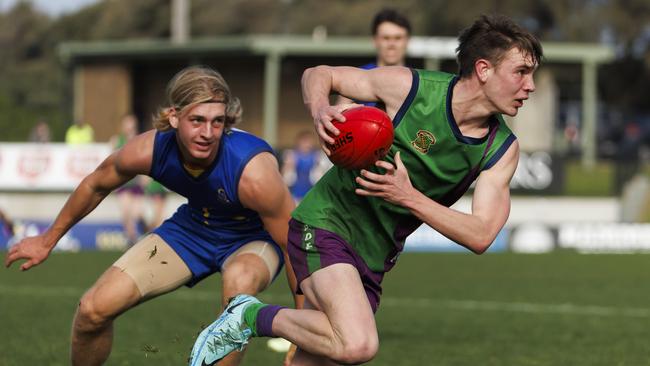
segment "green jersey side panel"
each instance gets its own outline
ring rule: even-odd
[[[505,152],[515,138],[500,116],[491,117],[489,132],[483,138],[470,138],[462,135],[451,113],[451,94],[457,79],[451,74],[413,69],[413,82],[408,96],[393,120],[395,128],[395,138],[390,152],[384,160],[394,163],[395,153],[399,151],[414,187],[428,197],[448,207],[461,197],[482,170],[490,168]],[[357,171],[346,170],[335,166],[327,172],[305,197],[293,213],[293,217],[301,222],[337,233],[349,243],[373,271],[384,271],[393,266],[394,260],[402,249],[405,238],[422,223],[406,209],[374,197],[365,197],[355,194]],[[373,167],[369,170],[381,173],[380,169]]]

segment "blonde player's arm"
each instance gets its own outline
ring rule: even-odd
[[[509,215],[510,209],[510,198],[509,183],[517,166],[519,153],[519,146],[516,140],[497,163],[489,169],[482,172],[477,180],[473,197],[471,213],[464,213],[441,205],[427,197],[412,186],[405,167],[398,153],[395,158],[395,166],[385,161],[378,161],[376,165],[386,170],[386,174],[377,174],[364,170],[360,171],[363,178],[358,177],[356,181],[362,188],[357,189],[356,194],[380,197],[394,204],[408,208],[415,216],[448,238],[478,254],[485,252],[494,240],[504,225]]]
[[[257,212],[260,216],[266,229],[277,244],[282,248],[285,258],[287,278],[297,307],[302,307],[302,296],[296,296],[297,283],[295,275],[288,259],[287,250],[288,233],[289,229],[288,224],[295,205],[290,193],[280,174],[276,158],[270,153],[264,152],[257,155],[250,160],[244,169],[239,184],[239,199],[244,206]]]
[[[104,198],[112,191],[128,181],[138,174],[148,174],[150,169],[155,131],[151,131],[136,137],[130,141],[121,149],[114,152],[108,157],[90,174],[83,179],[68,199],[51,226],[41,235],[24,239],[10,249],[5,260],[5,266],[9,266],[18,259],[28,260],[20,266],[21,270],[26,270],[44,261],[61,237],[76,223],[95,209]]]

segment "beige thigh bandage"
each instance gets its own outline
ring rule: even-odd
[[[119,268],[133,279],[143,298],[147,299],[173,290],[188,282],[192,276],[191,272],[184,262],[168,244],[156,234],[150,234],[138,242],[119,258],[113,265]]]
[[[269,272],[269,282],[266,286],[270,284],[275,275],[278,270],[280,259],[276,251],[272,245],[264,241],[253,241],[244,245],[230,255],[224,262],[222,267],[226,268],[229,262],[238,255],[247,254],[254,254],[261,258],[266,265]]]

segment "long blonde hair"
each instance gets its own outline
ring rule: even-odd
[[[226,115],[225,128],[229,128],[237,123],[241,121],[242,109],[241,104],[238,98],[232,96],[229,86],[219,72],[204,66],[192,66],[179,71],[169,82],[166,89],[166,95],[168,106],[160,109],[154,117],[153,126],[160,131],[165,131],[172,128],[169,121],[170,110],[174,109],[179,116],[189,109],[200,103],[212,101],[223,102],[226,106]]]

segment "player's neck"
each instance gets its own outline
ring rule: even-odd
[[[451,109],[455,120],[461,130],[467,129],[470,130],[487,126],[489,122],[489,118],[496,113],[487,99],[479,86],[475,85],[475,81],[470,79],[461,79],[455,85],[453,89],[451,103]]]
[[[376,63],[377,67],[392,66],[403,66],[405,65],[404,60],[401,60],[400,62],[392,64],[387,63],[382,60],[378,59],[377,58]]]
[[[468,137],[481,138],[486,135],[489,128],[489,117],[494,114],[480,88],[473,85],[472,80],[459,80],[454,86],[452,93],[451,104],[451,110],[456,123],[462,135]]]
[[[181,153],[182,163],[185,168],[189,170],[196,171],[204,170],[211,166],[217,156],[219,148],[217,143],[217,145],[208,158],[204,159],[197,159],[193,157],[184,149],[180,149]]]

